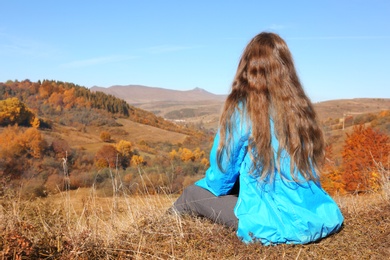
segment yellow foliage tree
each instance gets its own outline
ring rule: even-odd
[[[119,163],[122,168],[124,169],[129,166],[131,157],[132,157],[133,153],[133,147],[130,141],[122,140],[116,144],[116,150],[117,150],[119,155],[118,160]]]
[[[201,159],[201,164],[202,164],[207,167],[209,167],[210,164],[208,159],[204,158]]]
[[[195,157],[195,160],[199,160],[205,156],[205,152],[200,150],[200,148],[196,148],[193,153]]]
[[[189,149],[187,148],[183,148],[179,150],[180,154],[180,159],[185,162],[189,161],[193,161],[195,160],[195,156],[193,152]]]
[[[40,124],[40,120],[36,117],[32,117],[34,118],[30,121],[30,125],[35,128],[39,128]]]
[[[9,98],[5,100],[1,100],[0,103],[0,125],[4,126],[9,125],[17,124],[19,125],[30,126],[30,124],[31,120],[36,117],[35,116],[33,112],[22,102],[17,98],[13,97],[15,98]]]
[[[116,148],[117,150],[121,156],[130,157],[131,157],[133,151],[131,142],[125,140],[121,140],[117,143]]]
[[[102,131],[100,134],[100,139],[104,142],[109,142],[111,139],[111,135],[110,133],[106,131]]]
[[[133,155],[135,156],[132,156],[131,160],[131,164],[135,166],[139,166],[144,164],[145,162],[142,156],[137,155]]]
[[[174,148],[169,154],[169,158],[172,160],[176,159],[178,157],[178,153]]]

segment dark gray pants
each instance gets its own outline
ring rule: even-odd
[[[171,210],[175,210],[178,214],[189,214],[197,216],[205,217],[210,219],[217,223],[222,224],[233,229],[237,229],[238,220],[234,213],[234,208],[237,202],[237,195],[227,195],[218,197],[213,194],[207,190],[195,185],[192,185],[186,188],[185,188],[181,196],[177,200],[174,204]]]

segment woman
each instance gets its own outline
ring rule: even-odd
[[[237,229],[237,236],[247,243],[258,241],[266,245],[283,243],[292,244],[304,244],[318,240],[338,231],[343,224],[343,217],[337,205],[321,187],[319,181],[318,168],[324,157],[324,140],[313,105],[305,93],[296,72],[291,54],[284,40],[276,34],[263,32],[253,38],[249,43],[243,53],[232,85],[232,89],[226,100],[220,120],[219,128],[210,155],[210,166],[204,178],[187,188],[174,204],[172,210],[178,213],[186,213],[209,218],[218,223]]]

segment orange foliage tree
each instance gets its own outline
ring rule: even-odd
[[[28,128],[23,134],[19,135],[19,139],[18,141],[23,150],[27,153],[26,154],[32,157],[37,158],[41,158],[45,149],[46,149],[47,145],[46,141],[43,138],[40,132],[35,128]]]
[[[113,145],[103,145],[97,152],[95,156],[95,163],[98,168],[104,168],[108,167],[115,168],[117,164],[117,159],[118,153],[116,149]]]
[[[69,157],[67,156],[71,154],[71,149],[67,141],[62,139],[56,138],[52,141],[51,148],[57,158],[64,158]]]
[[[333,150],[331,145],[327,145],[325,149],[325,160],[324,164],[321,169],[320,176],[321,185],[328,193],[332,195],[337,193],[342,195],[345,191],[345,186],[343,181],[342,174],[339,169],[335,166],[333,154]]]
[[[370,127],[365,127],[361,125],[354,127],[352,133],[347,135],[342,153],[343,163],[342,162],[343,176],[346,191],[351,192],[358,192],[375,191],[379,189],[380,176],[378,172],[378,165],[388,166],[389,155],[390,151],[389,136],[377,131]]]
[[[9,126],[0,133],[0,173],[11,177],[12,178],[18,178],[29,165],[28,161],[33,158],[42,158],[44,152],[47,148],[47,144],[43,138],[39,130],[35,128],[29,128],[23,132],[17,125]]]
[[[12,158],[16,158],[23,155],[27,155],[28,157],[39,158],[43,155],[43,151],[47,148],[47,144],[44,139],[39,130],[35,128],[29,128],[23,132],[17,125],[13,126],[9,126],[1,133],[0,138],[0,155],[4,157]]]
[[[95,165],[99,168],[111,167],[112,168],[117,167],[121,167],[124,169],[129,166],[133,156],[134,156],[133,147],[130,141],[122,140],[115,145],[105,145],[100,148],[97,152],[95,156]],[[142,156],[141,158],[143,163]]]

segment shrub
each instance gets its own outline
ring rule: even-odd
[[[100,134],[100,139],[104,142],[110,142],[111,140],[111,135],[110,133],[106,131],[102,131]]]
[[[108,167],[115,168],[117,163],[117,155],[118,153],[116,149],[113,145],[103,145],[97,152],[95,156],[95,165],[100,169],[106,168]]]
[[[51,194],[55,194],[63,190],[64,190],[64,176],[57,174],[51,174],[48,178],[45,184],[45,187],[48,193]]]
[[[388,160],[390,152],[390,145],[389,147],[390,138],[385,134],[379,132],[370,127],[366,127],[362,126],[355,126],[353,132],[347,136],[342,154],[343,162],[343,179],[346,186],[346,190],[350,192],[361,192],[374,191],[378,189],[378,183],[379,179],[376,165],[388,165]]]

